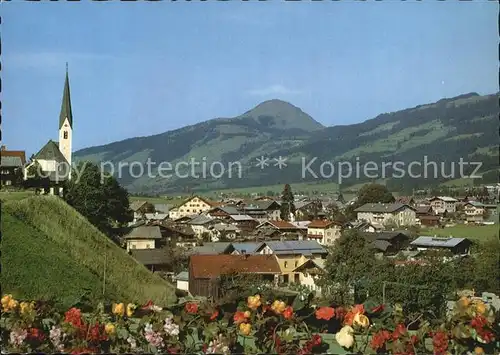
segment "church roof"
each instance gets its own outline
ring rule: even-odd
[[[49,140],[47,144],[35,155],[35,159],[42,160],[53,160],[61,163],[66,162],[67,164],[67,161],[64,156],[59,149],[57,142],[55,142],[51,140]]]
[[[69,79],[68,70],[66,66],[66,73],[62,102],[60,114],[59,129],[63,126],[65,119],[68,118],[69,124],[71,128],[73,125],[73,119],[72,114],[70,94]]]

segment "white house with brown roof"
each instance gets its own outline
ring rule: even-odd
[[[190,216],[203,213],[219,205],[219,203],[205,198],[197,195],[191,197],[175,208],[170,210],[170,218],[175,220],[183,217]]]
[[[336,239],[340,237],[341,233],[341,224],[337,222],[330,221],[324,220],[313,220],[307,227],[307,233],[306,240],[316,240],[319,244],[324,245],[332,245]]]
[[[417,224],[416,211],[413,207],[399,203],[390,203],[386,204],[382,203],[368,203],[356,209],[357,215],[357,219],[371,223],[376,223],[384,225],[393,224],[397,226],[411,226]]]
[[[157,244],[162,238],[161,230],[159,226],[139,226],[141,227],[134,228],[131,232],[124,236],[127,251],[138,249],[155,249]]]

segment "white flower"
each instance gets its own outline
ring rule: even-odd
[[[229,347],[226,345],[222,334],[219,334],[217,338],[211,341],[210,342],[208,347],[207,348],[206,353],[213,354],[221,354],[228,355],[230,354]]]
[[[17,329],[10,332],[10,342],[15,346],[21,346],[27,336],[27,331],[24,329]]]
[[[354,344],[354,339],[353,334],[354,330],[352,327],[348,326],[344,326],[337,334],[336,332],[335,338],[338,344],[343,347],[346,348],[351,348]]]
[[[144,335],[147,341],[153,346],[157,348],[163,347],[164,346],[163,339],[159,333],[152,330],[152,324],[148,323],[145,326],[145,328]]]
[[[164,328],[166,334],[172,336],[177,337],[179,334],[180,330],[178,325],[177,325],[173,322],[173,318],[171,316],[166,318]]]
[[[136,339],[130,336],[127,339],[127,341],[130,345],[131,349],[136,349],[137,346]]]

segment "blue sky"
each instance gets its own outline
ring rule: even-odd
[[[120,2],[42,3],[18,2],[2,3],[2,141],[11,149],[25,149],[28,154],[34,153],[49,140],[58,138],[58,121],[66,61],[69,65],[74,121],[74,150],[133,137],[155,134],[216,117],[231,117],[243,113],[264,100],[278,98],[291,102],[325,125],[351,124],[372,118],[380,113],[394,111],[473,91],[483,94],[498,92],[497,1],[450,2],[406,2],[386,0],[382,2],[202,2],[124,3]]]

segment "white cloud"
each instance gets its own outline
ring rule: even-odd
[[[275,84],[264,88],[256,89],[251,90],[247,91],[248,94],[258,96],[279,95],[295,95],[303,93],[303,91],[291,89],[279,84]]]

